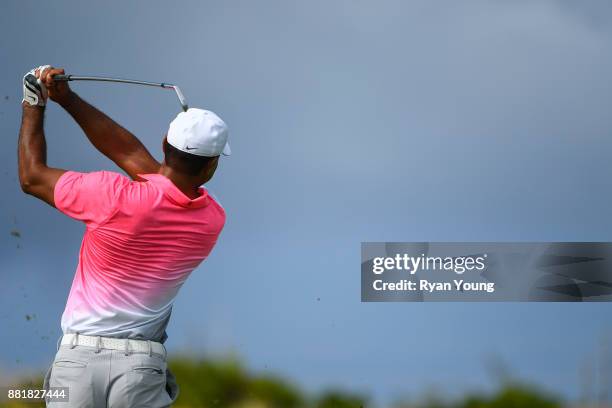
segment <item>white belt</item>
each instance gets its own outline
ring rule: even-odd
[[[62,336],[61,345],[82,346],[94,347],[100,349],[104,349],[125,351],[126,353],[155,353],[165,357],[166,353],[165,347],[160,343],[151,341],[141,340],[122,339],[96,336],[90,336],[75,334],[66,334]]]

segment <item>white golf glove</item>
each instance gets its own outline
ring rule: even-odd
[[[45,106],[48,95],[47,90],[45,86],[37,76],[36,78],[35,71],[39,69],[39,77],[42,76],[45,70],[51,67],[50,65],[43,65],[30,71],[23,76],[23,101],[24,101],[33,106]]]

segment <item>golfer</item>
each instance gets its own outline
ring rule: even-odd
[[[78,265],[61,322],[63,334],[54,361],[45,378],[45,387],[69,387],[69,403],[48,401],[48,406],[73,407],[168,407],[176,399],[178,388],[166,365],[165,332],[177,293],[190,274],[211,252],[225,223],[225,211],[202,185],[209,181],[215,172],[221,154],[230,155],[227,126],[215,113],[197,108],[180,113],[171,123],[163,141],[164,161],[159,164],[135,136],[71,91],[66,82],[53,81],[53,76],[65,71],[48,66],[42,66],[24,75],[23,114],[18,147],[20,184],[24,192],[42,200],[70,217],[84,222],[86,227],[79,254]],[[49,167],[47,163],[43,119],[47,98],[57,103],[73,117],[96,148],[120,167],[130,177],[107,171],[84,173]]]

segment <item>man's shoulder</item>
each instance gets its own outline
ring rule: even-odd
[[[86,172],[82,172],[69,170],[65,172],[65,176],[72,178],[78,178],[90,180],[110,181],[112,180],[127,181],[131,181],[129,178],[122,174],[117,172],[102,170]]]
[[[129,182],[133,181],[130,178],[123,174],[118,172],[105,170],[98,170],[100,171],[95,171],[88,174],[93,174],[99,177],[111,180],[115,180],[115,179],[124,181],[124,180]]]
[[[103,170],[99,171],[86,172],[70,171],[66,171],[59,179],[55,189],[64,185],[68,188],[82,187],[80,188],[90,187],[94,189],[115,188],[119,188],[131,183],[131,180],[124,175],[116,172]]]
[[[210,189],[206,188],[205,189],[212,202],[214,203],[222,209],[224,209],[223,206],[215,193],[213,193]]]
[[[225,224],[227,216],[225,209],[221,203],[216,195],[208,189],[206,189],[208,196],[210,200],[210,205],[206,208],[214,208],[217,215],[215,218],[217,218],[219,222],[219,232]],[[210,220],[207,221],[210,222]]]

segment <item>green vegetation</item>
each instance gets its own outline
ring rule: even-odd
[[[453,402],[442,402],[434,400],[419,404],[413,404],[401,403],[394,406],[394,408],[557,408],[562,406],[557,399],[525,385],[508,385],[494,394],[489,396],[471,395],[466,396],[462,400]]]
[[[555,408],[561,405],[555,398],[541,394],[529,388],[525,387],[512,386],[504,389],[496,395],[488,398],[482,398],[474,397],[468,398],[459,406],[462,408],[518,408],[522,407],[541,408]]]
[[[254,375],[248,372],[235,360],[229,359],[219,360],[197,359],[185,357],[173,360],[168,364],[180,383],[180,396],[174,407],[179,408],[358,408],[371,406],[366,396],[337,390],[328,390],[319,395],[311,396],[304,393],[291,383],[278,377],[267,375]],[[529,387],[516,385],[509,385],[492,395],[470,395],[458,401],[450,402],[442,402],[435,400],[418,403],[396,403],[393,408],[556,408],[562,406],[556,399]],[[0,408],[39,407],[43,404],[23,403],[0,404]],[[31,388],[41,387],[42,381],[38,379],[33,382],[23,382],[22,385]]]
[[[179,399],[175,405],[177,407],[242,407],[246,406],[279,407],[291,408],[304,406],[303,398],[300,392],[294,387],[281,379],[268,376],[251,376],[234,360],[213,361],[207,360],[194,361],[193,359],[181,358],[170,362],[169,367],[177,378],[180,385]]]

